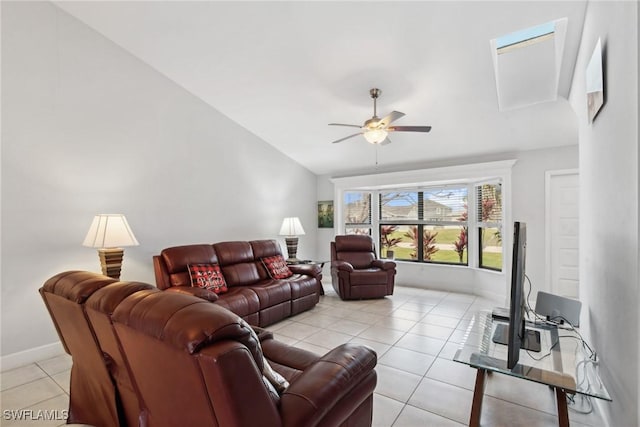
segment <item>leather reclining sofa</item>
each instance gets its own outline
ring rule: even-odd
[[[262,262],[263,258],[282,255],[280,246],[276,240],[258,240],[254,241],[236,241],[211,244],[197,244],[165,248],[160,254],[153,257],[156,282],[158,289],[194,295],[213,302],[237,314],[250,324],[263,327],[312,308],[317,304],[322,293],[322,268],[314,264],[288,266],[293,275],[284,279],[272,279]],[[193,264],[219,264],[228,288],[226,292],[218,294],[198,287],[192,287],[188,267]]]
[[[322,356],[278,342],[267,330],[250,326],[237,315],[219,305],[191,295],[163,291],[144,283],[118,281],[95,273],[73,271],[58,274],[47,281],[40,290],[65,350],[73,359],[70,384],[69,423],[83,423],[98,427],[131,426],[154,427],[203,426],[265,427],[278,426],[302,427],[311,426],[370,426],[372,421],[373,392],[376,384],[376,354],[371,348],[347,343],[339,346]],[[265,378],[274,378],[273,370],[289,382],[276,391]]]

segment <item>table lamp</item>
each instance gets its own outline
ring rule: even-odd
[[[305,234],[304,230],[298,217],[288,217],[283,220],[279,235],[284,236],[288,253],[287,263],[298,263],[297,254],[298,237],[297,236]]]
[[[102,274],[118,280],[120,275],[124,251],[122,247],[139,245],[128,224],[124,215],[120,214],[100,214],[95,216],[88,232],[83,242],[83,246],[98,248],[98,252],[102,269]]]

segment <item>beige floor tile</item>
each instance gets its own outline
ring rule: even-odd
[[[405,310],[414,311],[419,313],[426,314],[430,312],[435,306],[436,305],[430,304],[425,304],[417,302],[410,302],[412,301],[404,303],[401,307],[401,308]]]
[[[322,330],[322,329],[314,326],[296,322],[293,322],[277,330],[277,335],[279,336],[283,335],[288,337],[297,339],[301,340],[313,334]]]
[[[465,364],[442,358],[436,358],[426,375],[426,377],[467,389],[473,391],[474,389],[477,370],[472,368]]]
[[[445,316],[429,313],[421,321],[421,323],[425,323],[440,326],[451,328],[456,328],[460,321],[460,319],[453,317]]]
[[[350,320],[356,321],[372,325],[387,317],[386,316],[362,311],[354,311],[345,317],[345,319]]]
[[[1,372],[0,376],[1,390],[3,391],[7,389],[33,381],[48,376],[40,367],[35,364],[31,364],[23,367]]]
[[[392,347],[378,360],[379,364],[381,364],[408,372],[422,376],[428,371],[435,359],[435,357],[433,356],[401,348]]]
[[[456,329],[449,338],[449,342],[475,344],[479,343],[481,338],[478,334],[474,333],[468,333],[466,329]]]
[[[448,295],[444,297],[443,302],[445,303],[454,301],[456,302],[460,302],[468,304],[466,305],[470,305],[473,303],[478,299],[476,296],[468,294],[458,293],[449,293]]]
[[[473,394],[470,390],[465,389],[428,378],[424,378],[421,382],[408,402],[408,404],[456,421],[464,424],[468,423],[470,413]]]
[[[333,317],[337,319],[343,318],[350,314],[353,310],[342,306],[338,307],[333,307],[325,311],[323,314],[329,316]]]
[[[419,312],[409,310],[402,308],[400,308],[393,311],[389,316],[394,318],[415,321],[419,321],[427,314]]]
[[[446,342],[442,340],[415,334],[408,333],[400,339],[395,346],[399,347],[424,353],[436,356],[439,354]]]
[[[70,391],[70,376],[71,370],[67,370],[51,376],[52,379],[68,394]]]
[[[407,332],[412,328],[418,323],[416,321],[387,316],[386,316],[374,324],[379,326],[400,331]]]
[[[429,427],[460,427],[465,425],[452,420],[445,418],[433,413],[410,405],[406,405],[398,417],[392,427],[418,427],[422,426]]]
[[[66,354],[63,354],[40,362],[37,362],[38,366],[44,370],[48,375],[54,375],[63,371],[71,369],[72,363],[72,357]]]
[[[484,425],[498,426],[507,425],[511,427],[554,427],[558,425],[558,421],[556,416],[544,412],[538,411],[488,396],[485,395],[483,402],[481,418],[481,424]]]
[[[353,336],[357,335],[365,330],[370,327],[370,324],[346,319],[342,319],[326,327],[329,330],[335,331]]]
[[[335,323],[340,321],[340,319],[336,319],[335,317],[323,314],[317,314],[300,319],[297,317],[295,317],[296,322],[302,323],[322,328],[327,327]]]
[[[446,341],[455,329],[451,328],[442,326],[419,322],[408,332],[415,334],[426,336]]]
[[[413,374],[383,365],[377,365],[376,370],[378,377],[378,383],[375,390],[377,393],[402,402],[406,402],[419,384],[422,377],[418,375]]]
[[[438,353],[438,357],[453,360],[454,357],[456,353],[460,347],[460,344],[451,342],[447,342],[443,347],[439,354]]]
[[[365,345],[371,348],[376,352],[378,359],[384,355],[391,347],[390,345],[382,343],[375,341],[364,339],[360,337],[355,337],[349,342],[357,344]]]
[[[452,317],[460,319],[464,316],[467,310],[465,309],[461,309],[446,307],[442,307],[439,305],[430,311],[430,314],[435,314],[445,316]]]
[[[322,330],[303,339],[303,341],[316,345],[332,349],[342,344],[349,342],[354,336],[328,330]]]
[[[376,393],[374,393],[373,402],[373,420],[372,427],[391,427],[404,406],[404,403]]]
[[[358,336],[362,338],[380,342],[391,345],[395,344],[401,337],[405,335],[405,332],[378,326],[372,326],[359,334]]]
[[[52,379],[47,377],[30,382],[1,392],[3,410],[20,409],[32,406],[38,403],[52,398],[65,393],[63,389],[55,383]]]

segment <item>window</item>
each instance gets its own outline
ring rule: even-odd
[[[366,175],[331,178],[331,182],[335,185],[338,218],[336,225],[338,234],[367,234],[372,236],[380,257],[392,257],[402,263],[424,263],[476,268],[503,272],[504,252],[512,237],[504,234],[504,223],[511,220],[510,214],[511,174],[515,160],[500,161]],[[410,268],[406,270],[416,274],[420,269]]]
[[[467,265],[467,185],[447,187],[426,187],[411,191],[392,191],[380,192],[379,229],[381,256],[386,256],[389,250],[393,251],[394,259],[411,261]]]
[[[479,267],[502,271],[502,188],[500,183],[487,184],[487,183],[476,186],[476,206],[478,230],[479,238]]]
[[[371,192],[345,192],[343,206],[345,230],[345,234],[371,234]]]

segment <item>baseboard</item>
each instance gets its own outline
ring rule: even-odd
[[[2,356],[0,359],[0,371],[4,371],[13,369],[60,355],[64,353],[64,349],[60,341],[26,350]]]

